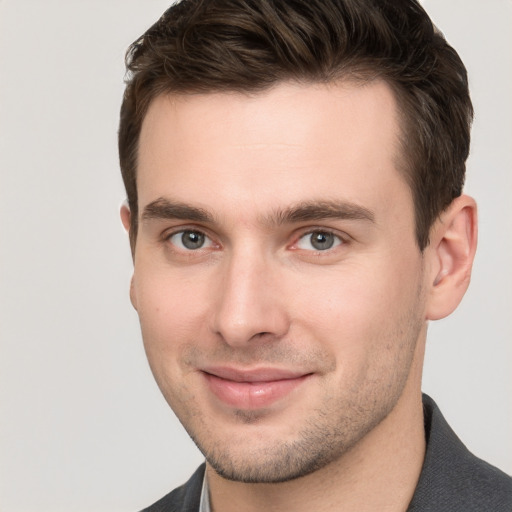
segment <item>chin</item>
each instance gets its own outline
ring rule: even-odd
[[[252,440],[247,432],[238,436],[231,435],[222,440],[210,439],[206,442],[192,438],[205,457],[208,463],[218,475],[228,480],[246,483],[281,483],[297,479],[306,476],[327,466],[337,460],[363,436],[364,431],[355,436],[341,430],[316,429],[305,429],[292,440],[284,441],[287,436],[274,434],[265,439],[259,431],[258,439]],[[256,431],[260,428],[256,425],[252,425]]]
[[[280,483],[298,479],[316,471],[329,464],[332,457],[328,458],[322,455],[316,457],[306,456],[291,452],[284,448],[279,453],[273,452],[272,456],[268,456],[263,460],[256,461],[250,457],[235,461],[229,460],[225,457],[217,457],[213,456],[207,457],[207,461],[217,474],[227,480],[245,483]]]

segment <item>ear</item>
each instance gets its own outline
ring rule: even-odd
[[[436,320],[446,317],[454,311],[461,301],[469,285],[477,243],[477,211],[476,202],[470,196],[462,195],[454,200],[448,208],[435,223],[431,231],[430,244],[427,250],[430,261],[429,290],[426,315],[427,320]]]
[[[126,231],[130,234],[131,224],[131,213],[129,208],[124,202],[120,210],[120,214],[122,223]],[[137,304],[135,291],[134,278],[133,274],[130,283],[130,300],[135,310],[137,310]],[[132,246],[132,258],[134,254]],[[130,239],[131,242],[131,236]]]
[[[130,209],[126,203],[123,203],[120,210],[120,215],[122,223],[126,231],[129,233],[130,229],[131,215]]]
[[[131,212],[128,205],[124,202],[121,207],[120,212],[121,220],[126,231],[128,232],[131,251],[133,261],[135,258],[136,233],[136,229],[133,229],[131,222]]]

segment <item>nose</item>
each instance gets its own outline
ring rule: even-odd
[[[266,260],[263,255],[246,254],[233,254],[225,264],[223,273],[219,283],[216,304],[213,321],[213,329],[226,343],[234,347],[242,347],[249,343],[254,344],[257,340],[266,341],[278,339],[289,331],[289,315],[287,314],[285,296],[279,277],[281,273],[278,264]]]

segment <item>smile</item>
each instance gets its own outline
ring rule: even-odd
[[[240,409],[253,410],[269,406],[288,395],[313,374],[309,373],[294,373],[286,370],[274,369],[260,369],[253,371],[242,371],[223,367],[221,368],[213,368],[202,371],[211,392],[226,405]]]

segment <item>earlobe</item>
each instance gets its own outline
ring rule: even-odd
[[[455,199],[452,203],[436,222],[431,233],[431,242],[428,250],[431,261],[430,286],[427,307],[427,320],[435,320],[444,318],[454,311],[464,296],[470,281],[471,273],[477,242],[477,210],[475,201],[469,196],[464,195]]]
[[[135,289],[134,280],[134,276],[132,276],[130,283],[130,293],[129,291],[130,299],[131,303],[133,307],[136,311],[138,311],[137,307],[137,303]]]

